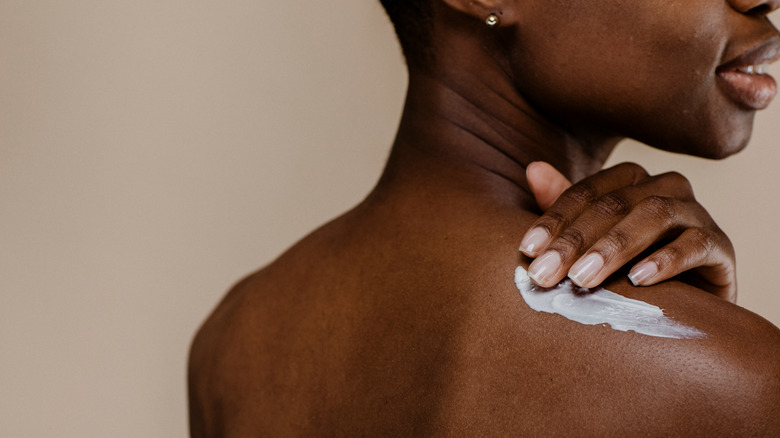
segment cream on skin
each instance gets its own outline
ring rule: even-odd
[[[515,271],[515,284],[529,307],[537,311],[560,315],[570,320],[588,325],[608,324],[613,330],[632,331],[649,336],[678,339],[694,339],[706,337],[704,333],[694,328],[683,325],[666,316],[659,307],[638,300],[627,298],[602,288],[584,289],[577,286],[570,280],[566,279],[553,288],[542,288],[533,283],[523,267],[518,266]]]

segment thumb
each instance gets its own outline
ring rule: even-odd
[[[531,190],[535,198],[537,203],[542,211],[548,210],[562,193],[572,185],[568,179],[551,165],[545,162],[537,161],[529,164],[526,170],[526,176]]]

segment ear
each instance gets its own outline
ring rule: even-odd
[[[486,20],[489,15],[494,14],[499,17],[501,25],[513,24],[514,18],[515,1],[507,0],[441,0],[451,8],[465,14],[473,17],[482,21]]]

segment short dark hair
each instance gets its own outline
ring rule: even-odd
[[[408,65],[425,68],[429,66],[433,59],[430,28],[432,23],[432,13],[431,0],[380,0],[395,29]]]

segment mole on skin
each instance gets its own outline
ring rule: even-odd
[[[537,311],[560,315],[572,321],[588,325],[608,324],[613,330],[632,331],[648,336],[679,339],[694,339],[706,337],[704,333],[694,328],[683,325],[666,316],[659,307],[638,300],[627,298],[602,288],[584,289],[577,286],[570,280],[566,279],[553,288],[542,288],[533,283],[524,268],[518,266],[515,271],[514,279],[517,287],[525,301],[531,308]]]

